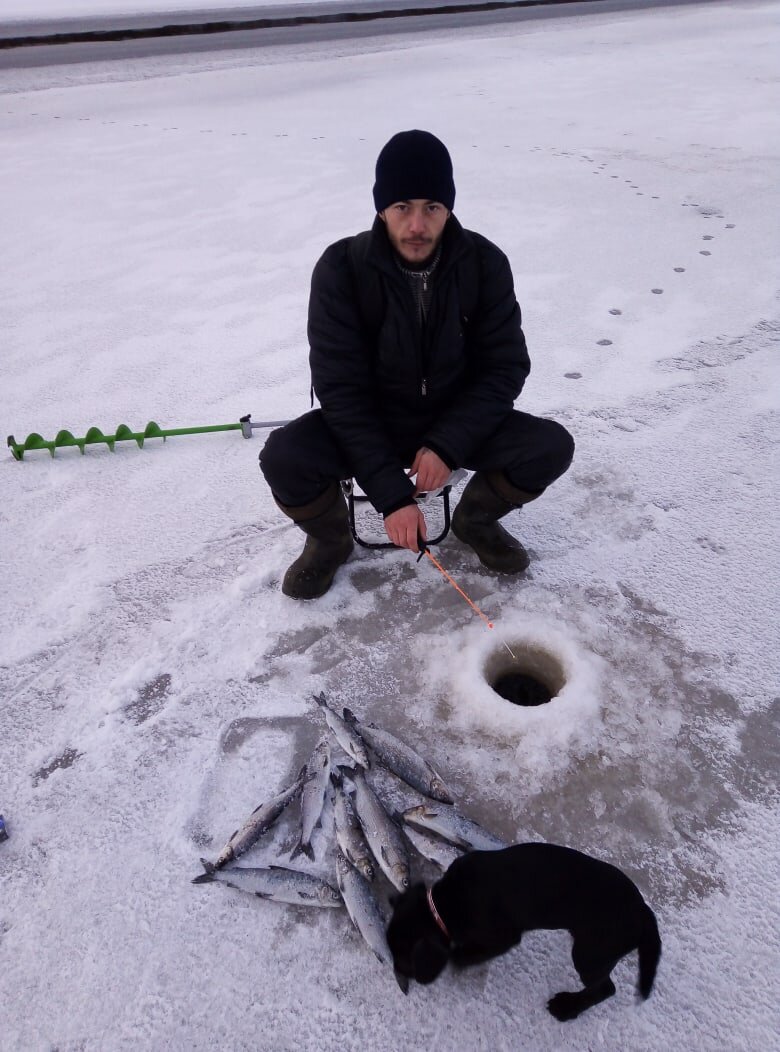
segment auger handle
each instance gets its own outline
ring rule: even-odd
[[[291,422],[288,420],[268,421],[256,422],[251,422],[251,413],[240,418],[242,434],[246,440],[252,437],[252,430],[283,426]]]

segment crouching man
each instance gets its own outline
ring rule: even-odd
[[[378,155],[373,196],[377,214],[371,230],[336,242],[325,251],[313,272],[308,321],[312,383],[321,406],[271,433],[260,455],[261,468],[279,507],[307,535],[303,552],[285,573],[281,590],[292,598],[311,599],[324,595],[353,548],[345,500],[338,481],[354,477],[384,520],[386,534],[395,545],[417,552],[418,533],[426,539],[426,522],[414,494],[441,488],[456,467],[474,471],[453,514],[452,531],[492,571],[513,574],[525,570],[529,560],[524,547],[498,523],[506,514],[535,499],[570,466],[575,444],[561,424],[513,409],[530,367],[509,261],[497,247],[481,235],[464,229],[453,214],[455,191],[451,159],[445,145],[429,132],[414,130],[395,134]]]

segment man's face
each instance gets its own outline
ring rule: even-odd
[[[396,252],[406,261],[414,265],[424,264],[435,252],[440,241],[445,225],[450,213],[441,203],[423,199],[414,199],[394,203],[379,214],[386,225],[388,236]]]

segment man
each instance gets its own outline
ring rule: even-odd
[[[452,516],[452,533],[475,551],[484,566],[498,572],[519,573],[529,565],[526,550],[497,521],[537,497],[570,465],[575,444],[566,430],[557,423],[513,410],[530,368],[509,262],[497,247],[480,235],[463,229],[453,213],[455,190],[451,160],[445,145],[430,133],[416,130],[396,134],[379,153],[373,195],[377,215],[371,230],[331,245],[316,265],[312,280],[308,326],[312,383],[321,406],[272,433],[260,455],[261,468],[279,506],[307,535],[303,553],[286,571],[281,590],[290,597],[307,600],[324,594],[353,549],[346,504],[338,480],[354,477],[384,520],[386,534],[395,545],[417,552],[419,535],[426,539],[426,522],[414,495],[441,487],[456,467],[475,470]]]

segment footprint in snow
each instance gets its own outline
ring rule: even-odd
[[[139,690],[136,699],[125,707],[124,713],[137,724],[141,724],[159,712],[164,706],[166,698],[169,693],[172,679],[169,673],[163,673],[142,686]]]
[[[33,776],[33,787],[37,787],[42,782],[46,780],[54,771],[70,767],[82,754],[75,749],[68,747],[63,753],[56,757],[48,764],[39,769]]]

